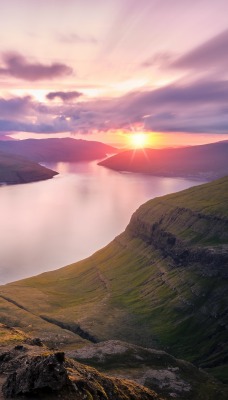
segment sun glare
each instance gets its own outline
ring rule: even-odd
[[[137,148],[141,148],[145,147],[145,146],[147,142],[147,134],[146,134],[142,132],[139,132],[132,134],[130,139],[131,141],[132,146],[136,147]]]

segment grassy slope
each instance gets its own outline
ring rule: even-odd
[[[186,190],[169,195],[164,196],[161,198],[154,199],[149,201],[144,205],[139,208],[145,211],[153,211],[152,206],[156,203],[154,202],[164,205],[168,205],[172,207],[182,207],[189,208],[194,211],[205,214],[210,215],[215,215],[221,217],[228,217],[228,210],[227,206],[228,202],[228,178],[224,177],[213,182],[201,185],[198,187],[193,187]]]
[[[176,265],[171,257],[165,257],[162,251],[133,231],[137,220],[143,221],[145,230],[159,221],[162,231],[170,232],[185,244],[193,248],[207,248],[216,234],[216,241],[213,239],[213,252],[222,247],[225,252],[227,248],[227,212],[228,178],[223,178],[217,181],[181,192],[152,200],[139,208],[126,231],[107,246],[87,259],[59,270],[1,287],[0,293],[15,301],[37,316],[44,315],[69,324],[79,323],[82,328],[96,336],[99,340],[114,339],[125,340],[148,347],[161,347],[178,357],[186,359],[210,370],[218,377],[225,380],[227,376],[226,360],[227,348],[227,335],[225,327],[225,313],[227,306],[227,280],[206,266],[202,269],[200,265],[195,262],[185,265]],[[15,314],[13,310],[8,315],[5,303],[5,322],[10,322]],[[191,222],[191,227],[186,226],[186,209]],[[39,318],[34,319],[32,330],[36,330]],[[221,265],[223,271],[228,265]],[[202,239],[206,232],[207,240]],[[208,232],[211,226],[212,233]]]
[[[36,163],[16,155],[7,154],[0,152],[0,182],[9,183],[24,183],[42,180],[51,178],[58,173],[42,166]]]

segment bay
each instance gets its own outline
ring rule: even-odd
[[[59,172],[58,176],[50,180],[28,184],[0,187],[0,219],[1,223],[0,238],[0,284],[2,284],[35,275],[49,270],[53,270],[87,257],[107,244],[117,235],[123,231],[128,223],[133,212],[143,203],[151,198],[182,190],[203,183],[199,180],[176,178],[156,177],[147,175],[116,172],[97,165],[97,162],[44,164],[46,166]]]

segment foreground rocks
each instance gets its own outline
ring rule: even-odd
[[[109,375],[132,380],[154,391],[167,400],[177,399],[182,400],[226,400],[228,397],[228,387],[224,386],[210,375],[199,369],[190,363],[176,358],[164,351],[149,348],[145,348],[121,341],[112,340],[89,345],[65,352],[69,357],[98,369],[99,371],[108,373]]]
[[[60,398],[64,400],[78,399],[99,400],[158,400],[162,398],[152,391],[130,381],[125,379],[111,378],[104,375],[89,367],[84,366],[70,359],[65,359],[64,352],[58,352],[52,353],[39,347],[26,345],[18,345],[10,349],[5,349],[0,354],[0,382],[3,382],[2,389],[3,397],[0,398],[19,398],[34,399],[38,398],[43,400]]]

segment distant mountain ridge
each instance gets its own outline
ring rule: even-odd
[[[127,150],[99,162],[99,165],[119,171],[123,171],[145,173],[161,176],[184,176],[199,177],[207,179],[215,179],[224,176],[228,174],[228,141],[223,141],[221,142],[187,147],[163,149],[145,149]]]
[[[58,174],[58,173],[40,165],[37,163],[24,158],[20,156],[10,154],[0,151],[0,184],[13,184],[33,182],[49,179]]]
[[[88,161],[100,159],[105,157],[109,154],[116,153],[118,150],[113,147],[100,142],[69,138],[50,138],[48,139],[32,139],[9,141],[0,141],[0,151],[19,155],[38,162],[54,162],[63,161],[67,162]]]

